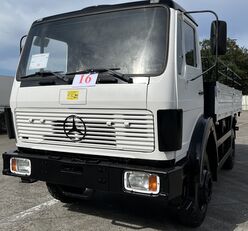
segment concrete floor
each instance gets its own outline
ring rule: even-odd
[[[52,198],[48,193],[45,184],[41,182],[30,184],[21,183],[19,179],[17,178],[0,175],[0,230],[26,230],[38,231],[51,230],[109,230],[184,230],[192,230],[177,224],[169,215],[166,208],[162,204],[157,201],[141,199],[142,198],[125,197],[118,195],[112,195],[101,193],[97,193],[93,201],[84,202],[72,205],[63,204]],[[207,231],[213,230],[224,231],[234,231],[248,230],[248,112],[244,112],[239,120],[240,130],[236,142],[236,167],[231,171],[221,171],[219,175],[219,181],[214,184],[214,191],[206,219],[202,226],[196,230]],[[8,140],[6,136],[0,135],[0,153],[15,148],[14,142]],[[0,159],[0,171],[2,171],[2,159]]]

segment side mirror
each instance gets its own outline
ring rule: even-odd
[[[211,36],[210,40],[211,42],[211,50],[213,55],[223,55],[226,53],[227,47],[227,25],[225,21],[213,21],[211,27]]]
[[[26,41],[27,35],[23,36],[20,40],[20,55],[24,47]]]

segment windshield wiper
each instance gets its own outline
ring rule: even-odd
[[[63,82],[68,82],[69,79],[68,78],[66,75],[60,73],[63,73],[63,71],[55,71],[57,72],[49,71],[38,71],[40,72],[36,72],[32,74],[25,76],[23,76],[19,79],[25,79],[37,76],[45,77],[48,76],[52,76],[50,75],[54,76],[59,79],[65,81]]]
[[[65,74],[68,75],[84,74],[89,73],[100,73],[107,72],[113,76],[125,82],[129,83],[133,83],[133,79],[119,72],[116,71],[121,69],[119,68],[89,68],[91,69],[87,69],[75,72],[67,73]]]

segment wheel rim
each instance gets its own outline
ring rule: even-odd
[[[204,180],[203,181],[201,187],[200,185],[199,194],[199,205],[201,209],[204,209],[210,201],[211,200],[212,190],[212,179],[211,174],[208,170],[204,170],[203,173]]]

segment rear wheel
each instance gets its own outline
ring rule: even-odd
[[[201,172],[201,183],[197,183],[196,177],[190,176],[186,177],[184,185],[184,190],[180,205],[174,210],[176,212],[176,216],[182,224],[191,227],[197,227],[201,225],[205,218],[209,202],[210,202],[212,193],[212,179],[208,160],[207,153],[205,153],[203,162],[203,166]]]
[[[82,200],[90,200],[93,196],[94,192],[92,189],[84,188],[77,188],[66,186],[58,185],[54,184],[46,183],[49,192],[55,199],[59,200],[64,203],[73,203]]]
[[[230,156],[228,157],[223,166],[223,169],[228,170],[232,170],[235,164],[235,138],[232,138],[232,152]]]

